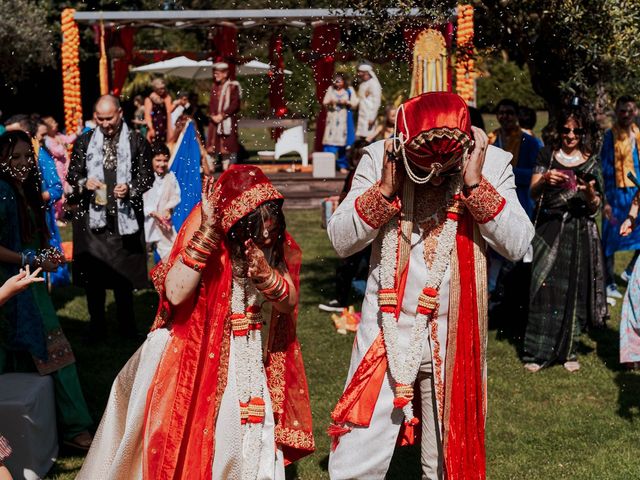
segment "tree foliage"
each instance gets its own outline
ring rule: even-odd
[[[545,99],[550,110],[554,111],[571,96],[578,95],[594,98],[596,94],[605,91],[615,95],[623,91],[632,91],[639,87],[634,64],[640,55],[640,3],[636,0],[475,0],[479,46],[489,49],[506,51],[511,59],[529,68],[534,90]]]
[[[56,59],[53,46],[55,34],[47,22],[47,11],[40,3],[27,0],[0,0],[0,9],[3,13],[0,17],[0,77],[4,84],[13,85],[29,72],[54,65]]]
[[[498,102],[503,98],[509,98],[524,106],[527,106],[536,110],[543,110],[545,106],[544,100],[533,90],[528,69],[520,67],[516,64],[501,57],[485,57],[478,65],[481,75],[477,82],[477,106],[483,111],[493,112]]]

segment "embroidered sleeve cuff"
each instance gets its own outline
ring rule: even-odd
[[[490,183],[483,177],[478,188],[473,189],[468,196],[463,193],[462,198],[465,204],[477,222],[482,224],[486,223],[496,217],[501,212],[507,202]]]
[[[393,202],[388,201],[381,193],[377,183],[367,190],[358,197],[355,202],[355,207],[358,214],[362,219],[366,223],[373,228],[377,229],[385,224],[395,215],[400,211],[400,202],[397,196]]]

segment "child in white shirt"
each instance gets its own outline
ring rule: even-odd
[[[181,200],[180,188],[174,173],[169,171],[169,163],[170,153],[168,148],[163,142],[155,142],[152,146],[153,158],[152,162],[155,178],[152,188],[143,194],[145,221],[144,226],[147,246],[151,249],[155,249],[161,259],[170,253],[177,234],[171,219],[173,211]]]

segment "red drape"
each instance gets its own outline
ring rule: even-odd
[[[215,27],[215,33],[213,37],[213,56],[214,62],[225,62],[229,64],[229,78],[234,79],[236,78],[237,49],[237,27],[230,25],[224,25]]]
[[[283,47],[282,32],[277,32],[272,35],[270,42],[270,62],[272,69],[269,73],[269,98],[272,116],[276,118],[283,118],[287,113],[287,109],[284,91],[285,84],[284,69],[284,62],[282,53]],[[282,128],[277,128],[272,130],[272,139],[277,140],[282,132]]]
[[[312,66],[316,89],[316,95],[317,101],[321,103],[327,90],[331,83],[334,70],[335,56],[336,48],[340,38],[340,29],[338,25],[332,24],[322,24],[314,27],[311,44],[312,56]],[[316,121],[316,133],[314,147],[314,151],[322,151],[322,139],[324,131],[326,118],[326,110],[322,107]]]
[[[121,94],[124,84],[129,73],[129,67],[133,61],[134,30],[132,27],[122,27],[112,37],[109,47],[116,46],[121,48],[124,56],[113,61],[112,82],[112,93],[117,96]]]

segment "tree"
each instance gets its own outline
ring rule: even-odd
[[[14,85],[30,72],[41,70],[54,65],[56,60],[54,49],[54,33],[47,22],[47,10],[39,3],[27,0],[0,0],[0,11],[4,12],[0,19],[0,77],[5,85]]]
[[[597,1],[577,0],[473,0],[476,9],[477,37],[480,48],[507,51],[509,58],[521,65],[526,65],[529,69],[534,90],[544,98],[552,115],[572,96],[577,95],[594,99],[606,92],[612,95],[637,89],[640,85],[635,73],[634,61],[640,56],[640,3],[636,0],[601,0]]]

